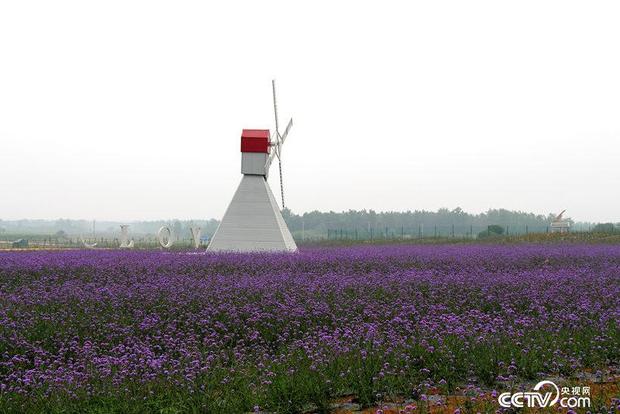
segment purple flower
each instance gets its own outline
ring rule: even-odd
[[[183,252],[124,251],[0,252],[0,404],[19,404],[19,400],[52,412],[51,402],[72,399],[78,412],[91,401],[119,398],[136,391],[135,401],[148,403],[163,397],[164,391],[187,396],[188,401],[217,401],[220,396],[246,411],[279,411],[274,395],[308,395],[297,388],[317,384],[317,391],[333,400],[343,388],[375,400],[396,393],[425,401],[431,385],[461,385],[461,392],[471,399],[496,381],[514,381],[589,368],[592,361],[605,361],[615,351],[613,333],[620,316],[620,245],[454,245],[397,245],[302,249],[298,254],[187,254]],[[210,407],[196,407],[196,411],[218,411]],[[314,401],[299,401],[301,407]]]

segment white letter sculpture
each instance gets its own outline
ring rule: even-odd
[[[163,226],[159,229],[158,234],[158,239],[159,243],[162,248],[169,249],[173,244],[173,238],[171,229],[167,226]]]
[[[190,229],[193,238],[195,249],[199,248],[200,244],[201,228],[202,227],[195,226],[191,226]]]
[[[133,240],[129,241],[129,237],[128,232],[129,225],[120,225],[121,229],[121,233],[120,248],[133,248],[134,246],[134,242]]]

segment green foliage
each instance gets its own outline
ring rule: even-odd
[[[504,229],[502,226],[496,225],[489,225],[486,230],[484,230],[479,233],[478,234],[478,238],[482,238],[496,236],[500,236],[504,234]]]
[[[616,228],[616,226],[612,223],[599,223],[591,230],[594,231],[592,232],[614,234],[612,233],[620,232],[620,229]]]
[[[435,226],[446,231],[447,227],[454,225],[459,233],[469,230],[471,225],[477,231],[485,229],[490,222],[503,227],[510,226],[514,228],[529,226],[530,231],[545,230],[551,220],[549,215],[543,215],[503,209],[491,209],[486,212],[478,214],[469,214],[458,207],[451,210],[444,208],[434,211],[421,210],[398,212],[377,212],[373,210],[352,210],[340,212],[324,212],[314,211],[299,215],[287,210],[282,214],[292,232],[302,230],[302,224],[306,232],[318,230],[324,233],[329,229],[365,229],[372,228],[380,230],[387,228],[398,231],[401,227],[417,230],[420,226],[426,236],[432,233]]]

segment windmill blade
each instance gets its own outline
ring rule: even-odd
[[[280,183],[281,195],[282,205],[282,209],[285,209],[284,193],[283,184],[282,165],[281,158],[278,150],[278,155],[279,173]]]
[[[265,171],[267,171],[268,173],[271,164],[274,158],[275,156],[276,158],[276,153],[275,149],[274,149],[267,158],[265,165]]]
[[[276,93],[275,80],[272,80],[272,87],[274,110],[275,121],[276,125],[276,129],[275,133],[276,139],[274,152],[269,156],[266,165],[268,169],[275,155],[278,159],[279,169],[280,187],[281,191],[282,209],[286,208],[285,207],[284,197],[283,182],[282,168],[281,155],[281,147],[289,132],[292,125],[292,117],[289,122],[283,135],[280,134],[279,129],[279,125],[277,107]]]
[[[273,100],[274,110],[276,129],[276,136],[278,141],[279,141],[280,135],[279,130],[278,115],[277,108],[276,93],[275,80],[272,80],[272,86]]]
[[[270,155],[267,159],[266,163],[264,168],[267,173],[268,173],[271,163],[273,159],[274,158]]]
[[[567,209],[563,210],[558,216],[557,214],[556,220],[560,221],[561,219],[562,221],[562,217],[566,210]]]
[[[271,164],[273,160],[276,155],[276,149],[278,145],[277,136],[276,132],[270,135],[270,145],[271,149],[269,155],[265,164],[265,170],[268,171]]]
[[[281,136],[280,140],[280,144],[281,146],[284,142],[293,124],[293,122],[292,118],[291,118],[288,123],[283,135]]]

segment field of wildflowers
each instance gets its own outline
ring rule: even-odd
[[[617,366],[620,358],[620,245],[531,245],[503,246],[470,244],[419,246],[397,245],[307,248],[295,255],[200,254],[177,252],[81,251],[0,253],[0,412],[239,413],[259,411],[284,413],[329,412],[334,401],[347,396],[363,407],[404,398],[423,408],[430,388],[449,394],[456,389],[507,390],[513,384]],[[490,401],[489,413],[499,408]]]

